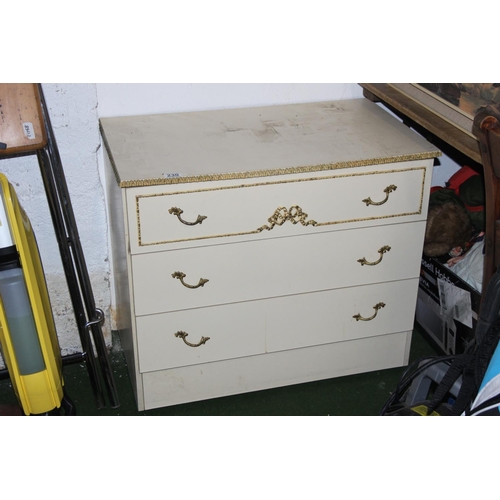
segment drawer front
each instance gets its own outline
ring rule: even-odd
[[[298,237],[271,239],[224,245],[219,245],[132,256],[132,262],[135,304],[135,314],[139,316],[248,300],[258,299],[418,277],[420,270],[420,260],[425,221],[406,224],[398,224],[354,230],[338,231]]]
[[[425,166],[372,171],[355,171],[312,177],[285,176],[279,180],[237,184],[233,181],[212,186],[205,184],[201,187],[194,185],[188,190],[176,191],[170,186],[164,190],[157,187],[128,189],[127,199],[130,227],[131,253],[137,253],[158,250],[158,246],[181,245],[187,246],[208,244],[229,238],[251,239],[308,234],[335,229],[339,225],[356,223],[360,225],[397,217],[405,221],[425,219],[426,213],[424,196],[426,171]]]
[[[138,344],[139,368],[141,372],[146,372],[284,350],[383,335],[412,329],[418,282],[418,278],[402,281],[262,300],[140,317],[136,319]],[[187,338],[178,332],[188,333]],[[203,337],[209,337],[203,344]],[[197,347],[190,346],[187,341]]]
[[[188,366],[142,374],[142,384],[144,388],[144,409],[148,409],[177,404],[288,385],[402,366],[408,363],[408,354],[411,332],[402,332],[382,336],[279,352],[204,364],[203,366]]]

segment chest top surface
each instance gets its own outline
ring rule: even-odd
[[[441,155],[440,151],[375,104],[365,99],[346,100],[206,111],[106,118],[100,118],[101,133],[119,185],[124,187],[265,176],[300,172],[336,169],[384,163],[426,159]]]

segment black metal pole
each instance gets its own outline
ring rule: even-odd
[[[56,216],[58,225],[61,232],[59,236],[62,246],[70,249],[71,264],[67,263],[68,274],[72,283],[70,287],[76,303],[81,304],[82,296],[89,320],[85,322],[84,330],[92,332],[92,337],[107,391],[111,406],[115,408],[120,405],[111,365],[102,332],[101,325],[104,318],[101,311],[96,307],[89,277],[74,215],[60,157],[47,108],[41,85],[39,84],[40,98],[47,136],[47,145],[46,149],[48,154],[50,170],[50,176],[48,170],[46,177],[51,177],[50,184],[53,183],[54,201],[57,206],[62,217]],[[86,350],[89,358],[93,350]],[[75,272],[78,283],[74,282]],[[82,311],[78,311],[77,316],[81,316]],[[78,291],[79,300],[77,300],[76,291]],[[83,321],[79,327],[83,327]],[[83,334],[84,339],[88,336]]]
[[[66,231],[59,204],[56,189],[52,175],[52,170],[50,164],[50,159],[45,149],[37,151],[42,178],[57,240],[70,296],[81,343],[93,392],[95,396],[97,407],[102,408],[106,406],[105,403],[102,386],[96,367],[94,355],[91,340],[86,328],[87,321],[85,312],[80,293],[78,281],[75,271],[71,254],[70,243],[66,236]]]

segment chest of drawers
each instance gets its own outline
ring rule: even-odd
[[[403,365],[408,362],[433,160],[440,152],[376,105],[363,99],[343,101],[101,119],[101,131],[106,149],[106,166],[113,263],[114,312],[140,410]]]

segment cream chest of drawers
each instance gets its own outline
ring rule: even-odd
[[[403,365],[408,361],[433,160],[440,152],[369,100],[357,99],[344,101],[101,119],[101,130],[106,150],[109,211],[113,257],[113,279],[116,301],[114,310],[140,410]]]

